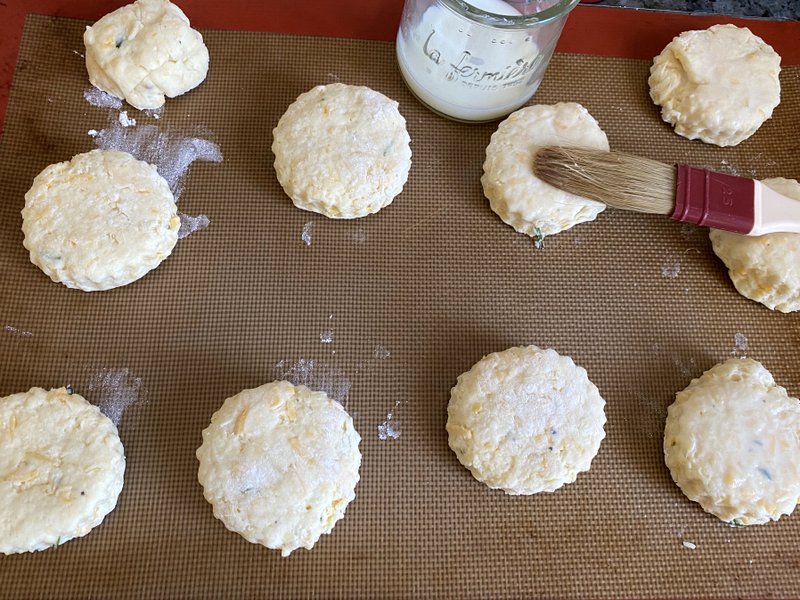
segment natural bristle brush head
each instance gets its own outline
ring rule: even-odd
[[[675,205],[676,167],[633,155],[568,147],[548,146],[540,149],[534,158],[533,171],[536,176],[553,186],[579,196],[602,202],[615,208],[639,212],[669,215],[673,212]]]

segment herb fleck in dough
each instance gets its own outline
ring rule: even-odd
[[[190,27],[189,21],[181,9],[167,0],[138,0],[106,15],[85,31],[84,36],[86,65],[90,81],[96,87],[126,101],[139,110],[160,108],[165,102],[165,97],[176,97],[198,86],[206,78],[210,56],[200,33]]]
[[[47,391],[40,388],[33,388],[27,392],[0,398],[0,552],[8,554],[43,550],[85,535],[103,521],[104,517],[114,509],[123,485],[125,466],[124,451],[114,424],[95,407],[79,395],[63,388]]]
[[[410,140],[404,119],[398,109],[398,103],[369,88],[336,83],[318,86],[300,96],[288,108],[273,131],[274,166],[279,183],[298,208],[322,214],[330,218],[345,219],[360,218],[376,212],[389,205],[402,190],[407,179],[411,163]]]
[[[199,463],[198,479],[215,515],[230,530],[238,533],[250,542],[281,550],[283,557],[298,548],[311,549],[322,534],[327,534],[344,515],[347,505],[354,499],[361,457],[358,447],[360,439],[347,412],[324,393],[284,381],[276,381],[254,389],[246,390],[226,400],[203,432],[203,443],[197,451]]]
[[[155,167],[123,152],[102,150],[96,150],[73,157],[71,161],[50,165],[37,176],[25,197],[25,206],[22,210],[24,245],[29,251],[31,261],[53,280],[83,291],[99,291],[126,285],[144,276],[170,255],[177,241],[180,222],[173,196],[166,181],[158,173]]]
[[[688,498],[699,503],[704,510],[727,522],[737,525],[763,524],[793,511],[800,497],[800,402],[775,383],[771,374],[757,361],[744,358],[731,358],[707,371],[677,395],[674,403],[669,407],[664,436],[665,461],[673,479]]]
[[[578,366],[568,357],[557,354],[554,350],[530,346],[518,347],[487,355],[460,377],[451,391],[446,429],[450,446],[462,464],[469,469],[475,478],[491,487],[513,495],[553,491],[577,478],[578,473],[589,469],[604,437],[605,403],[584,369]]]

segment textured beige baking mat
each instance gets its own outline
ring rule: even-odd
[[[608,211],[592,222],[547,239],[541,251],[491,213],[480,187],[484,150],[496,125],[464,125],[441,119],[423,108],[404,87],[389,43],[218,31],[204,32],[212,59],[209,77],[199,89],[169,102],[158,118],[127,108],[137,124],[120,132],[119,111],[87,102],[81,22],[33,16],[27,20],[0,152],[0,394],[69,384],[117,419],[129,463],[117,509],[90,535],[41,553],[0,557],[0,598],[443,597],[800,597],[800,514],[767,525],[735,530],[706,514],[674,485],[661,457],[665,413],[676,392],[717,362],[742,353],[762,361],[793,395],[800,394],[800,316],[775,313],[738,295],[711,250],[706,231],[652,217]],[[310,551],[298,550],[288,559],[230,533],[213,516],[196,480],[195,451],[213,412],[232,394],[283,377],[321,387],[343,400],[363,439],[361,481],[344,519]],[[180,241],[171,258],[142,280],[111,292],[82,293],[52,282],[29,262],[20,230],[24,194],[41,168],[95,147],[102,135],[132,135],[150,126],[172,139],[202,138],[220,145],[223,162],[195,162],[189,169],[178,208],[187,215],[207,215],[211,226]],[[531,343],[556,349],[585,367],[607,402],[607,435],[590,471],[556,493],[512,498],[476,482],[447,447],[446,407],[455,378],[488,352]],[[407,187],[391,206],[367,218],[342,223],[294,208],[275,180],[270,132],[291,100],[314,85],[338,81],[369,86],[399,101],[412,139],[413,163]],[[800,175],[800,67],[784,68],[782,103],[757,135],[734,149],[723,149],[681,139],[661,121],[647,94],[648,61],[556,55],[535,102],[578,101],[588,108],[608,134],[612,148],[759,177]]]

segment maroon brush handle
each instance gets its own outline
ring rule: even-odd
[[[678,164],[675,206],[672,218],[676,220],[743,234],[747,234],[753,229],[755,222],[755,209],[754,200],[755,182],[751,179],[720,173]]]

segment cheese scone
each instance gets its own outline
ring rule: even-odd
[[[772,48],[748,29],[729,24],[713,26],[706,30],[687,31],[674,38],[654,60],[649,77],[650,95],[655,104],[660,106],[663,120],[673,125],[676,133],[682,136],[721,146],[734,146],[748,138],[772,115],[773,109],[780,103],[780,57]]]
[[[675,482],[689,499],[698,502],[704,510],[727,522],[737,525],[762,524],[792,512],[800,499],[800,401],[789,396],[784,388],[777,385],[768,370],[755,360],[744,358],[731,358],[707,371],[676,395],[675,401],[668,409],[664,438],[665,461]]]
[[[49,390],[33,388],[27,392],[0,398],[0,552],[7,554],[35,551],[57,546],[74,538],[83,536],[103,521],[104,517],[114,509],[123,485],[125,466],[124,451],[115,426],[100,410],[79,395],[64,388]]]
[[[800,310],[800,233],[775,233],[758,236],[749,236],[711,229],[710,236],[714,252],[725,264],[732,282],[741,295],[763,304],[773,310],[786,313]],[[787,197],[795,199],[800,203],[800,182],[791,179],[773,178],[764,180],[762,183]]]
[[[582,105],[574,103],[560,103],[553,105],[538,105],[522,108],[507,117],[492,135],[486,153],[481,184],[492,209],[503,221],[519,232],[538,238],[558,233],[583,222],[594,220],[605,208],[605,204],[569,193],[556,188],[536,177],[533,171],[534,156],[540,147],[549,145],[568,146],[608,151],[609,147],[607,138],[597,122]]]
[[[575,481],[579,472],[588,470],[605,436],[605,402],[583,368],[551,349],[543,350],[535,346],[513,348],[487,355],[460,377],[451,391],[446,428],[450,447],[475,478],[491,487],[513,495],[554,491],[565,484]]]
[[[190,22],[181,9],[167,0],[138,0],[106,15],[86,30],[83,37],[86,50],[85,59],[90,82],[99,89],[125,100],[134,107],[142,110],[160,108],[165,102],[165,97],[176,97],[196,87],[206,78],[209,62],[209,55],[201,34],[190,27]]]
[[[198,479],[215,515],[230,530],[238,533],[250,542],[281,550],[283,557],[298,548],[311,549],[322,535],[330,532],[355,496],[361,458],[358,447],[360,438],[347,411],[323,393],[284,381],[277,381],[244,391],[226,400],[203,432],[203,442],[196,454],[199,461]]]
[[[124,152],[108,150],[94,150],[77,156],[70,161],[49,165],[34,179],[31,189],[26,193],[23,217],[24,246],[30,251],[30,260],[54,281],[85,291],[105,290],[126,285],[142,277],[157,266],[170,255],[177,241],[180,221],[173,195],[166,181],[158,173],[155,167]]]
[[[300,95],[288,108],[273,131],[272,150],[275,156],[274,166],[279,183],[298,208],[322,214],[330,218],[343,219],[359,218],[376,212],[389,205],[402,190],[407,179],[411,163],[410,140],[404,119],[398,109],[398,103],[367,87],[336,83],[317,87]]]

